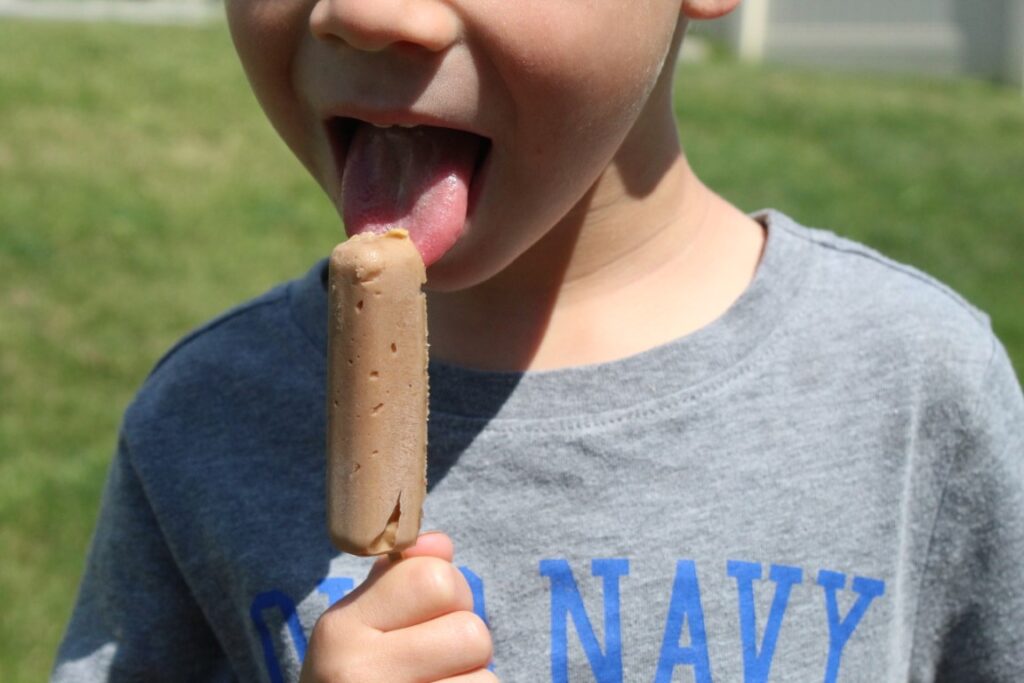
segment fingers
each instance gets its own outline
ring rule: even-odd
[[[433,556],[451,562],[454,556],[454,546],[452,541],[444,532],[427,532],[419,536],[415,545],[401,552],[403,559],[422,556]]]
[[[454,545],[450,538],[442,532],[434,531],[421,534],[414,545],[399,553],[401,559],[397,560],[391,555],[385,555],[378,558],[372,567],[364,583],[370,583],[379,575],[402,559],[413,557],[432,556],[451,562],[454,556]]]
[[[499,683],[499,680],[495,674],[485,669],[479,669],[476,671],[443,679],[436,683]]]
[[[391,631],[427,621],[451,612],[472,610],[473,600],[471,591],[463,575],[448,561],[431,556],[419,556],[402,560],[375,577],[371,586],[367,587],[353,604],[358,609],[360,620],[368,626],[384,632]]]
[[[359,599],[362,594],[372,587],[381,575],[403,559],[407,557],[432,556],[451,561],[454,554],[454,547],[450,538],[442,532],[436,531],[423,533],[418,538],[416,544],[397,554],[389,554],[378,557],[369,571],[365,580],[350,593],[344,603],[347,604]],[[336,609],[343,605],[335,605]]]
[[[325,612],[318,621],[310,637],[301,677],[302,683],[350,683],[358,681],[400,681],[407,683],[446,681],[450,683],[492,683],[498,679],[485,669],[491,657],[492,643],[486,624],[472,612],[473,602],[472,593],[465,578],[452,563],[453,549],[451,540],[442,533],[423,534],[398,560],[383,558],[377,561],[363,584]]]
[[[446,614],[425,623],[386,633],[381,635],[381,647],[392,653],[392,664],[398,680],[421,681],[447,680],[450,676],[478,670],[486,667],[492,656],[492,641],[487,627],[481,619],[471,612],[462,611]]]

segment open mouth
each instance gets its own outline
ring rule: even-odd
[[[407,130],[427,130],[431,129],[464,134],[478,139],[480,143],[480,149],[474,168],[478,172],[485,161],[491,146],[491,139],[468,131],[438,126],[423,125],[409,126],[401,125],[382,127],[370,122],[351,117],[338,116],[327,119],[325,124],[336,164],[343,164],[352,137],[357,128],[364,125],[383,129],[396,128]],[[339,177],[344,168],[339,166]]]
[[[383,126],[348,117],[331,117],[325,123],[339,182],[337,197],[348,235],[366,232],[382,232],[395,228],[407,229],[428,266],[440,258],[459,238],[480,194],[492,144],[489,139],[468,131],[431,125]]]

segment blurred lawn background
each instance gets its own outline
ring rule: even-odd
[[[210,316],[304,270],[338,241],[343,234],[333,210],[266,123],[246,85],[223,24],[194,27],[39,23],[0,19],[0,598],[0,682],[44,681],[74,597],[122,411],[154,362],[173,341]],[[691,160],[706,182],[747,211],[773,205],[804,222],[854,237],[941,278],[990,313],[1021,374],[1024,364],[1024,107],[1021,92],[977,81],[934,81],[746,66],[719,57],[706,64],[683,64],[677,109]]]

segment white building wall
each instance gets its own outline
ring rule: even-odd
[[[743,58],[837,67],[894,70],[934,74],[964,73],[987,78],[998,78],[1020,83],[1024,69],[1024,0],[815,0],[743,0],[736,13],[716,22],[698,22],[692,30],[715,36],[733,45]]]

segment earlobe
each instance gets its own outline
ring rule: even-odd
[[[681,9],[683,14],[690,19],[714,19],[725,15],[734,10],[741,0],[683,0]]]

